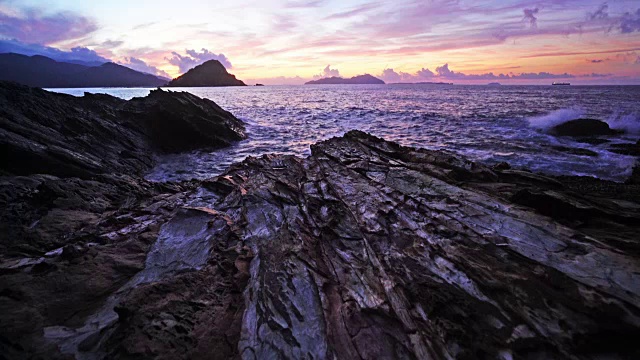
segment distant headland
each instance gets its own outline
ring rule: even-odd
[[[25,85],[46,88],[76,88],[99,87],[154,87],[161,86],[167,83],[169,79],[133,70],[127,67],[110,62],[90,66],[71,62],[60,62],[44,56],[37,55],[29,56],[13,53],[2,53],[0,57],[0,80],[13,81]]]
[[[365,74],[350,78],[334,77],[326,78],[310,81],[305,83],[305,85],[324,84],[386,84],[383,80],[377,78],[369,74]]]

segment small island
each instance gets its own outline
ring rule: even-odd
[[[386,84],[383,80],[377,78],[369,74],[365,74],[350,78],[334,77],[324,78],[317,80],[310,81],[305,83],[305,85],[324,84]]]
[[[229,74],[224,66],[217,60],[209,60],[191,69],[184,74],[174,79],[165,86],[170,87],[208,87],[231,86],[247,86],[243,81],[236,79],[235,75]]]
[[[401,83],[393,83],[388,85],[454,85],[453,83],[449,82],[421,82],[405,83],[399,82]]]
[[[501,83],[496,82],[492,82],[490,83],[486,84],[489,86],[501,86]]]

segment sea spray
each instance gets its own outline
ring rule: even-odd
[[[585,111],[579,108],[566,108],[553,111],[545,115],[529,118],[527,119],[530,126],[538,129],[547,130],[555,126],[571,120],[582,118]]]
[[[611,128],[625,131],[627,134],[640,135],[640,113],[636,112],[632,113],[615,113],[605,120]]]

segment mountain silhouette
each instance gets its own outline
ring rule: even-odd
[[[97,66],[90,66],[65,62],[59,62],[47,57],[38,55],[30,56],[12,53],[0,54],[0,80],[12,81],[34,87],[53,88],[114,87],[140,87],[144,86],[155,87],[164,85],[168,80],[149,74],[136,71],[124,66],[113,63],[107,63]]]
[[[217,60],[209,60],[191,69],[184,74],[172,80],[167,86],[172,87],[205,87],[228,86],[246,86],[246,84],[240,80],[236,79],[235,75],[229,74],[224,66]]]
[[[369,74],[365,74],[349,78],[333,77],[327,78],[306,82],[305,85],[318,84],[385,84],[385,82]]]

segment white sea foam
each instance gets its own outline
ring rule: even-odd
[[[614,114],[605,120],[609,125],[612,129],[622,130],[630,134],[640,135],[640,113],[629,113],[627,114]]]
[[[571,120],[578,119],[582,117],[584,113],[583,109],[575,108],[566,108],[553,111],[546,115],[528,118],[529,126],[540,129],[545,130],[549,129],[555,126]]]

